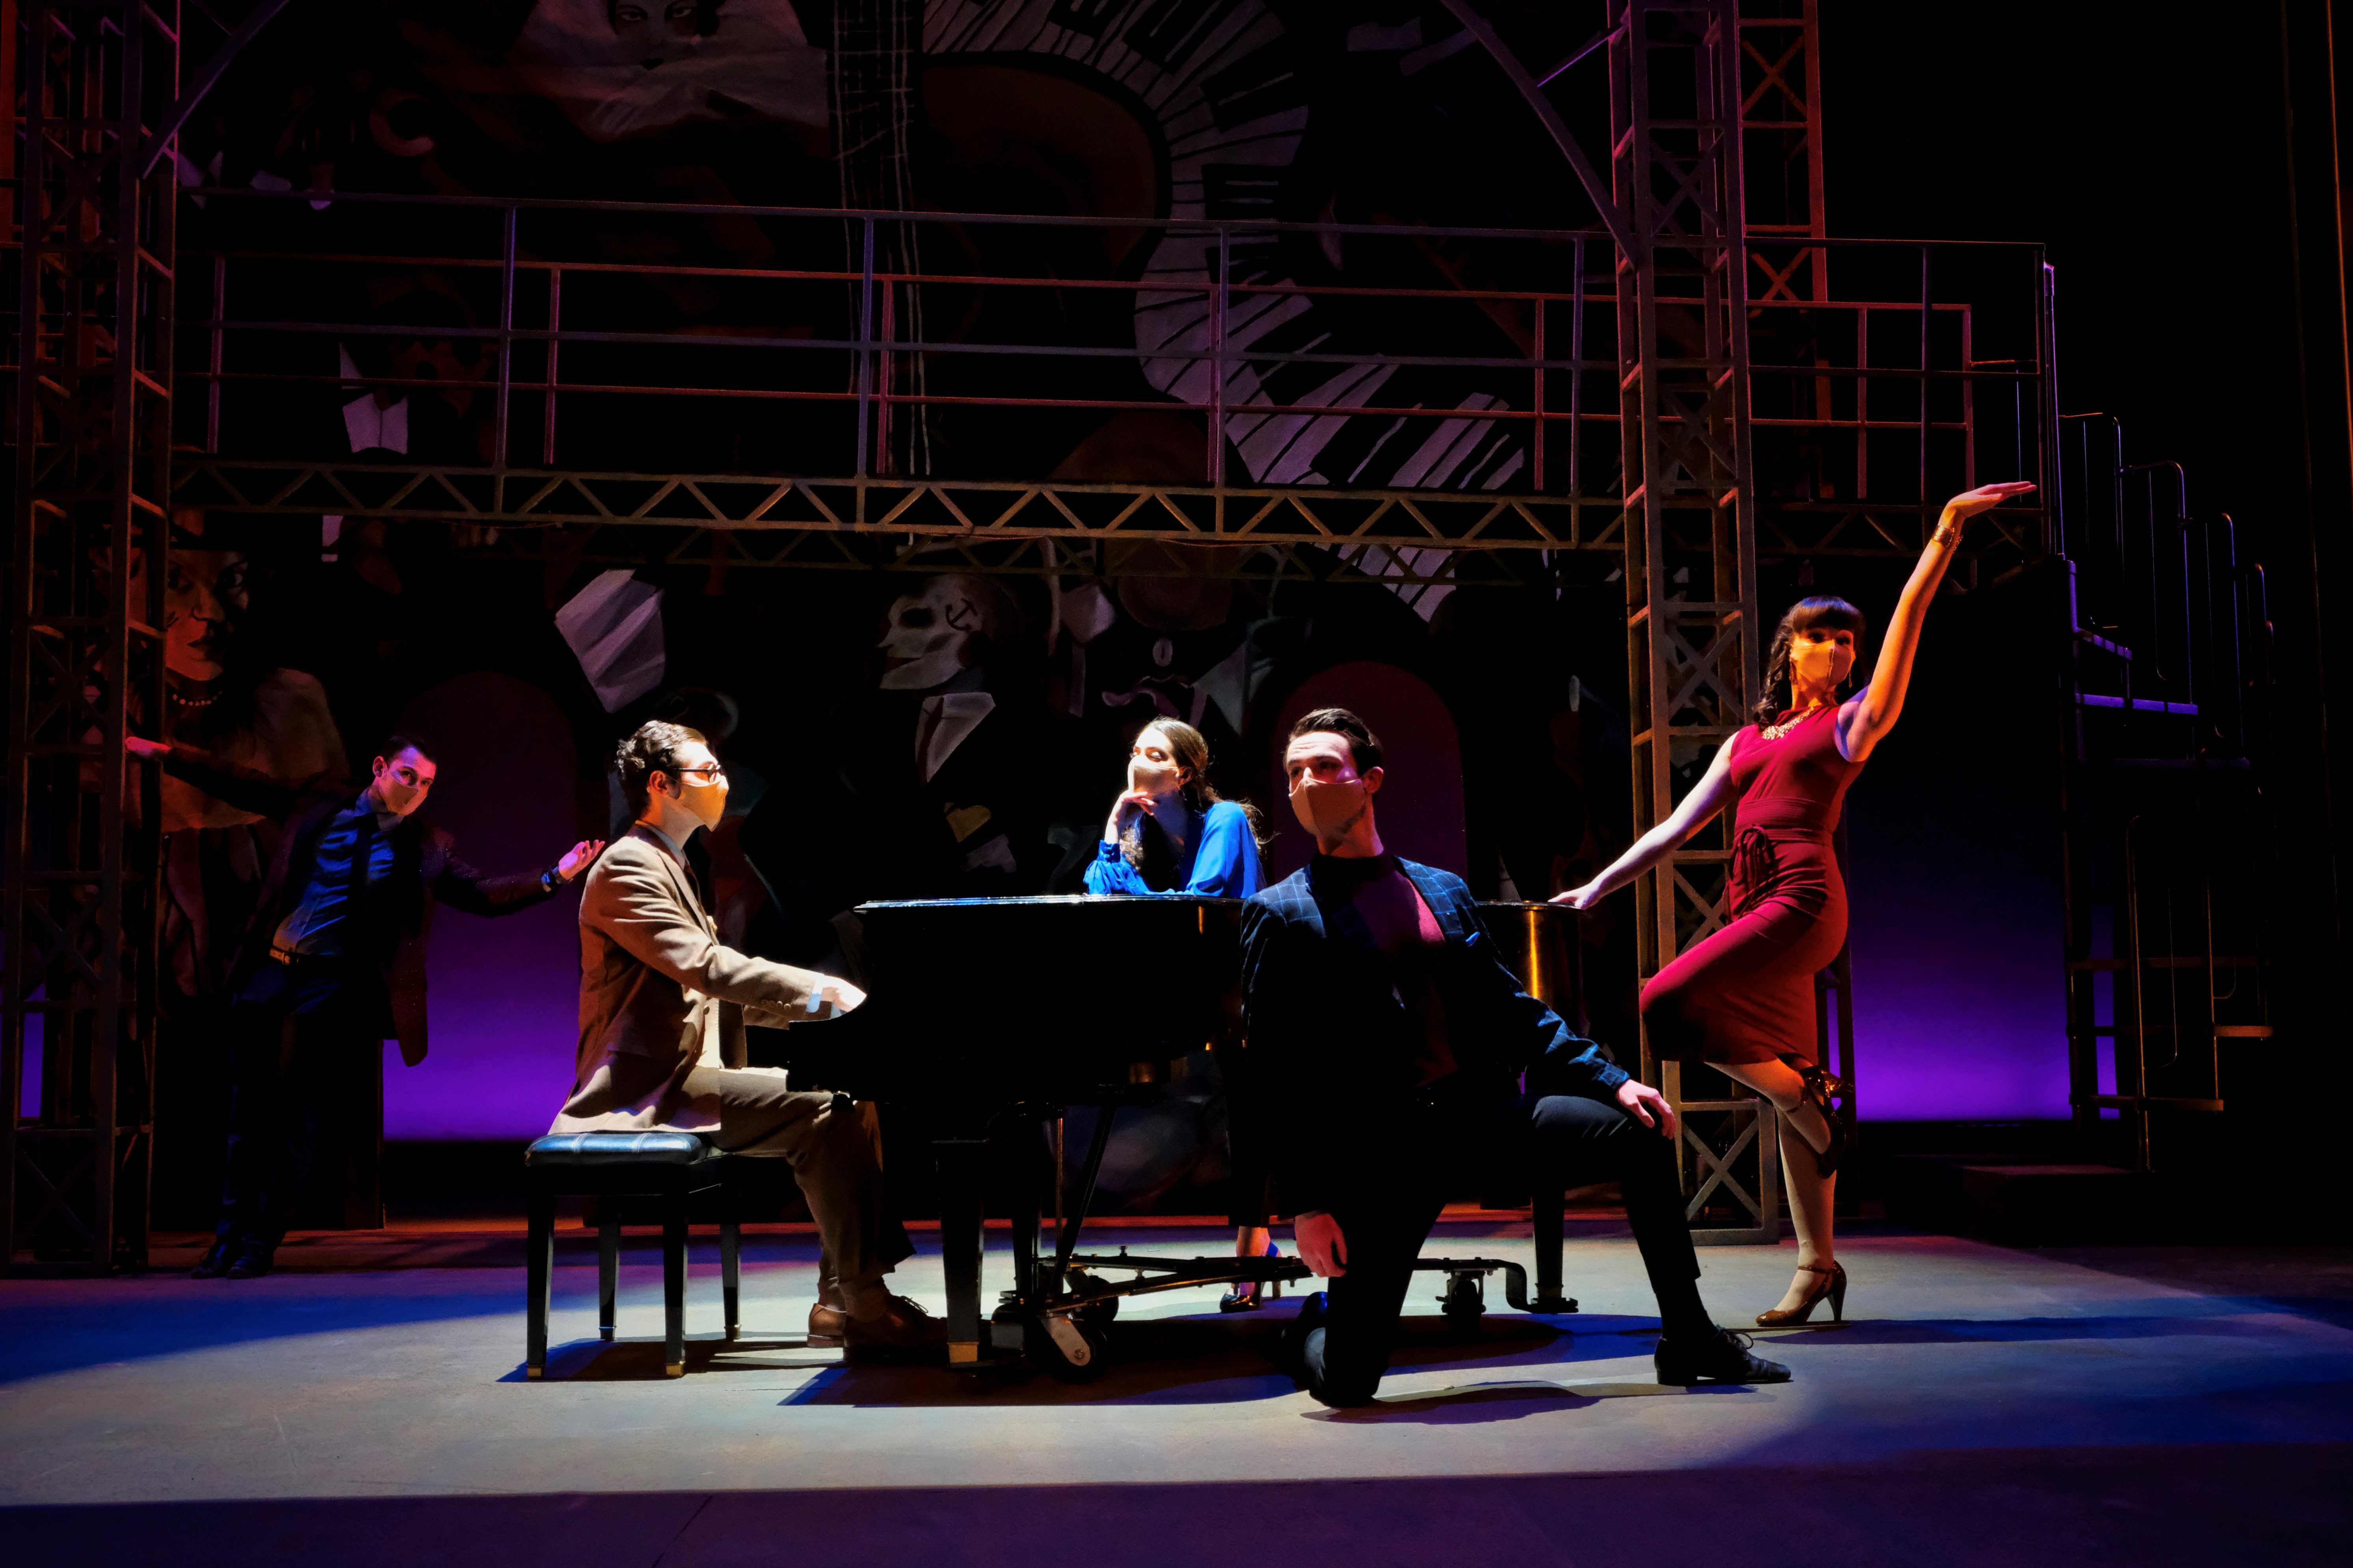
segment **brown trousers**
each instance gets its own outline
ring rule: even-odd
[[[713,1142],[731,1155],[782,1158],[789,1163],[815,1220],[822,1247],[820,1280],[839,1280],[851,1290],[878,1280],[914,1250],[902,1226],[889,1214],[884,1191],[879,1136],[871,1105],[855,1105],[827,1091],[791,1089],[784,1073],[773,1069],[696,1068],[682,1086],[690,1096],[717,1095],[722,1124]]]

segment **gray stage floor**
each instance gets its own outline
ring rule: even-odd
[[[772,1237],[747,1248],[744,1343],[718,1343],[717,1274],[706,1246],[690,1288],[691,1374],[659,1377],[659,1270],[634,1260],[625,1272],[619,1343],[595,1342],[594,1268],[559,1268],[551,1382],[523,1382],[520,1268],[417,1268],[195,1283],[184,1278],[0,1282],[0,1532],[16,1562],[462,1562],[676,1564],[765,1561],[1025,1562],[1082,1551],[1123,1563],[1226,1560],[1431,1563],[1487,1557],[1542,1563],[2345,1563],[2353,1560],[2353,1252],[2329,1248],[2004,1250],[1948,1238],[1879,1234],[1852,1241],[1848,1325],[1758,1337],[1796,1381],[1757,1389],[1661,1390],[1650,1376],[1655,1322],[1630,1240],[1602,1225],[1569,1243],[1568,1284],[1583,1312],[1541,1320],[1494,1310],[1475,1343],[1449,1340],[1435,1318],[1412,1320],[1378,1408],[1335,1414],[1293,1391],[1267,1354],[1292,1306],[1221,1319],[1208,1289],[1133,1302],[1114,1331],[1113,1369],[1097,1384],[957,1376],[938,1366],[851,1366],[798,1345],[814,1279],[813,1243]],[[1777,1298],[1791,1266],[1790,1247],[1709,1249],[1704,1289],[1720,1321],[1740,1323]],[[1215,1231],[1091,1232],[1091,1247],[1188,1253],[1219,1246]],[[1528,1257],[1511,1227],[1450,1226],[1428,1251]],[[937,1306],[938,1265],[928,1236],[900,1288]]]

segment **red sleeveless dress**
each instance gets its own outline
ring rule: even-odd
[[[1730,921],[1669,963],[1642,990],[1641,1011],[1652,1048],[1663,1059],[1740,1064],[1790,1058],[1810,1065],[1818,1055],[1814,974],[1832,962],[1845,942],[1848,922],[1846,890],[1831,843],[1846,789],[1862,766],[1841,756],[1837,745],[1837,705],[1810,711],[1773,740],[1752,724],[1736,735],[1730,755],[1731,775],[1741,790],[1730,868]]]

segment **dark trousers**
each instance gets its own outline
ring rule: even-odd
[[[229,1240],[282,1241],[304,1193],[323,1123],[353,1098],[353,1086],[370,1084],[381,1076],[382,1020],[353,993],[341,965],[326,961],[304,961],[291,966],[267,961],[238,992],[228,1015],[232,1076],[229,1133],[217,1235]]]
[[[1643,1262],[1668,1330],[1707,1321],[1695,1285],[1700,1270],[1684,1215],[1672,1142],[1611,1105],[1571,1096],[1525,1096],[1481,1108],[1421,1107],[1400,1114],[1379,1133],[1377,1149],[1331,1206],[1345,1248],[1345,1274],[1328,1281],[1324,1319],[1299,1346],[1314,1395],[1330,1405],[1361,1405],[1372,1399],[1388,1365],[1412,1268],[1443,1205],[1442,1181],[1450,1171],[1499,1157],[1531,1182],[1558,1190],[1596,1182],[1619,1181]]]

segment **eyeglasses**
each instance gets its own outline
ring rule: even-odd
[[[725,770],[722,764],[714,762],[696,766],[678,768],[673,771],[681,778],[691,782],[700,786],[709,786],[726,777]]]

